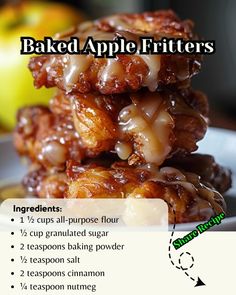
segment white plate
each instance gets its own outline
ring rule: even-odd
[[[229,190],[225,196],[228,208],[228,217],[224,220],[222,224],[214,228],[214,230],[236,230],[236,132],[214,128],[209,128],[209,129],[205,137],[199,144],[199,148],[198,152],[213,155],[217,162],[231,169],[233,173],[233,187]],[[21,163],[18,156],[14,150],[10,136],[7,136],[0,139],[0,186],[12,183],[20,182],[23,176],[26,172],[26,168]],[[183,231],[192,230],[199,223],[187,223],[183,224],[178,224],[175,229]]]
[[[0,137],[0,182],[2,183],[6,181],[7,180],[12,180],[10,179],[18,180],[22,179],[22,177],[26,172],[26,167],[24,167],[21,163],[19,158],[14,149],[12,142],[12,137],[10,136],[4,136]]]

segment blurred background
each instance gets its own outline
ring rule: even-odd
[[[234,52],[236,45],[236,1],[230,0],[207,0],[203,1],[191,0],[82,0],[60,1],[13,1],[0,1],[0,86],[0,133],[13,129],[16,110],[21,106],[29,104],[46,103],[52,94],[54,89],[45,89],[35,90],[32,85],[33,81],[27,67],[29,56],[19,56],[20,35],[31,36],[39,39],[54,34],[86,19],[90,19],[117,12],[140,12],[145,10],[164,9],[174,9],[181,18],[191,18],[195,23],[197,32],[203,39],[216,39],[216,54],[205,57],[202,72],[193,79],[193,86],[207,93],[209,97],[211,109],[211,125],[236,130],[236,77],[234,69],[236,65],[236,56]]]

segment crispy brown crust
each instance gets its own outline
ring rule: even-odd
[[[22,183],[23,187],[24,187],[28,194],[42,198],[63,198],[67,190],[68,186],[68,179],[65,173],[61,172],[54,173],[56,172],[51,173],[38,165],[32,165],[35,167],[31,167],[30,172],[23,178]]]
[[[231,174],[232,174],[230,170],[226,168],[221,166],[217,163],[215,161],[214,157],[210,155],[196,154],[191,154],[189,155],[174,157],[166,161],[163,165],[167,165],[175,167],[179,169],[183,169],[190,172],[198,174],[204,182],[210,183],[215,189],[221,193],[225,193],[228,189],[229,190],[232,184]]]
[[[76,159],[76,161],[81,161],[85,156],[85,151],[81,143],[81,141],[73,126],[72,119],[64,116],[55,115],[47,108],[39,106],[22,108],[18,113],[18,122],[14,134],[14,144],[17,151],[21,156],[29,157],[32,162],[36,162],[44,166],[45,168],[55,170],[65,170],[66,159]]]
[[[97,94],[87,94],[81,95],[68,97],[68,99],[72,101],[72,112],[73,116],[74,126],[80,136],[83,143],[85,147],[91,150],[96,154],[108,151],[113,151],[115,144],[119,137],[118,122],[118,117],[119,113],[123,107],[127,105],[131,102],[128,96],[120,96],[118,100],[112,96],[108,96]]]
[[[145,82],[151,70],[143,58],[138,55],[118,55],[116,59],[115,71],[112,70],[106,79],[103,79],[103,74],[108,62],[105,58],[86,57],[86,65],[79,70],[74,79],[69,83],[65,78],[65,73],[68,69],[71,62],[85,65],[85,60],[81,61],[75,61],[75,56],[72,58],[58,55],[34,57],[30,59],[29,68],[33,74],[35,86],[38,88],[43,86],[50,87],[56,86],[63,90],[73,93],[87,93],[95,90],[103,94],[110,94],[136,91],[142,87],[147,86],[154,91],[156,87],[152,85],[156,80],[156,85],[177,84],[178,88],[185,84],[189,84],[190,78],[194,75],[199,72],[201,65],[201,56],[197,55],[161,55],[156,67],[160,67],[159,71],[155,74],[151,84]],[[188,40],[196,39],[192,31],[193,25],[191,21],[182,21],[171,11],[158,11],[139,14],[122,14],[103,18],[89,24],[85,23],[74,29],[71,34],[84,38],[91,35],[97,34],[110,34],[108,38],[114,38],[118,36],[123,36],[127,39],[139,39],[139,36],[147,35],[159,39],[163,37],[172,38],[182,38]],[[61,39],[70,37],[69,35],[58,34],[57,37]]]
[[[16,149],[20,155],[25,155],[30,156],[33,147],[35,134],[37,133],[40,125],[38,123],[40,118],[41,118],[50,114],[49,108],[41,106],[39,107],[35,107],[23,108],[18,111],[17,116],[17,125],[15,129],[14,136],[13,141],[14,139],[14,145]]]
[[[181,21],[177,15],[171,10],[159,10],[157,11],[147,12],[132,14],[128,13],[118,14],[114,16],[119,18],[120,21],[125,23],[130,26],[125,29],[130,32],[155,32],[157,35],[162,33],[166,35],[171,36],[187,38],[193,38],[193,33],[192,31],[193,27],[193,23],[191,20],[187,20]],[[102,30],[107,31],[114,29],[118,30],[123,25],[120,22],[116,23],[112,16],[108,16],[95,21],[96,25]]]

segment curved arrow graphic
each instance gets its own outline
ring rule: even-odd
[[[192,281],[196,282],[195,288],[196,287],[205,285],[205,284],[199,277],[195,278],[191,276],[188,272],[188,270],[192,268],[194,265],[194,257],[188,252],[183,252],[179,255],[178,264],[173,260],[171,252],[172,244],[172,242],[175,230],[176,224],[176,212],[172,205],[170,204],[168,204],[170,207],[173,213],[174,217],[174,221],[168,248],[168,254],[171,264],[176,268],[183,271],[185,275],[191,279]],[[182,262],[182,260],[184,256],[189,256],[191,263],[188,267],[183,267]]]

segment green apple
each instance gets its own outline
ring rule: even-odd
[[[15,117],[18,108],[29,105],[38,104],[47,104],[50,98],[55,90],[43,88],[38,90],[34,88],[31,74],[28,69],[29,55],[20,55],[20,36],[30,36],[36,39],[41,39],[45,36],[52,36],[56,33],[67,29],[71,26],[83,21],[83,15],[74,9],[63,4],[55,4],[43,2],[23,2],[22,4],[13,6],[7,5],[0,10],[0,99],[0,124],[8,129],[12,129],[15,124]]]

